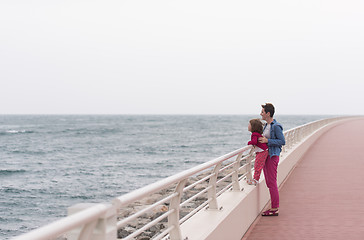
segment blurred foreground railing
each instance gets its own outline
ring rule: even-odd
[[[219,210],[217,197],[227,191],[244,191],[240,187],[239,181],[245,178],[250,179],[254,163],[254,154],[251,146],[246,146],[225,155],[154,183],[114,199],[110,204],[79,204],[69,208],[69,216],[43,227],[39,228],[15,238],[17,240],[67,239],[71,240],[80,239],[114,240],[118,238],[127,239],[163,239],[167,237],[171,239],[182,239],[180,228],[181,224],[202,209],[206,208],[210,211]],[[285,131],[286,144],[283,148],[283,154],[317,130],[324,126],[343,118],[331,118],[316,121]]]

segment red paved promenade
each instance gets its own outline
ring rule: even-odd
[[[278,217],[258,217],[242,239],[255,240],[264,239],[275,240],[316,239],[338,239],[343,240],[364,239],[364,118],[346,121],[324,133],[312,147],[306,153],[286,181],[280,188],[280,212]]]

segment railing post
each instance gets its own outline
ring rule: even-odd
[[[240,165],[241,157],[242,159],[243,152],[241,152],[237,157],[235,162],[233,166],[233,172],[234,170],[232,177],[232,190],[235,191],[240,191],[239,179],[238,178],[238,173]]]
[[[302,129],[300,128],[298,129],[297,129],[295,142],[298,143],[302,140]]]
[[[169,227],[173,226],[173,228],[169,233],[170,239],[173,240],[178,240],[182,239],[182,235],[181,233],[179,221],[180,205],[181,199],[183,194],[183,190],[185,186],[187,179],[183,179],[185,180],[180,181],[177,186],[174,192],[179,194],[177,195],[171,199],[170,203],[169,210],[174,210],[168,217],[168,225]]]
[[[217,210],[218,208],[216,193],[216,183],[220,168],[221,168],[221,162],[216,165],[213,171],[213,173],[209,180],[209,188],[207,196],[208,196],[209,204],[209,209],[212,209]]]
[[[291,133],[290,131],[289,138],[289,142],[288,146],[290,150],[291,149],[295,142],[295,137],[296,129],[294,129]]]
[[[116,211],[115,207],[110,204],[104,204],[109,207],[106,213],[102,215],[96,220],[85,225],[75,229],[67,233],[67,239],[70,240],[117,240],[117,223],[116,225],[117,220]],[[72,206],[68,208],[68,216],[84,210],[90,207],[98,205],[94,203],[81,203]]]
[[[281,151],[282,154],[286,152],[287,152],[287,146],[288,142],[287,144],[288,136],[288,134],[286,133],[284,133],[284,137],[286,141],[286,143],[283,147],[282,145],[282,153]]]

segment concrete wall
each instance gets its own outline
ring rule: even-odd
[[[225,239],[232,240],[240,240],[263,209],[266,204],[270,201],[270,196],[265,181],[263,173],[260,182],[257,186],[253,186],[247,185],[245,181],[240,181],[240,186],[243,191],[232,191],[223,193],[217,200],[220,210],[207,210],[203,209],[181,225],[183,239],[194,240],[206,239],[211,240],[221,240]],[[281,185],[301,158],[314,142],[324,133],[341,122],[340,121],[321,128],[306,138],[300,143],[293,148],[281,154],[278,170],[278,185]]]

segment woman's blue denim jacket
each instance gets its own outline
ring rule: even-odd
[[[270,157],[274,156],[278,156],[280,155],[282,146],[285,145],[285,139],[283,133],[283,128],[281,124],[279,123],[274,119],[272,123],[271,122],[270,137],[268,140],[268,147],[269,155]],[[266,128],[267,124],[265,124],[264,129]]]

